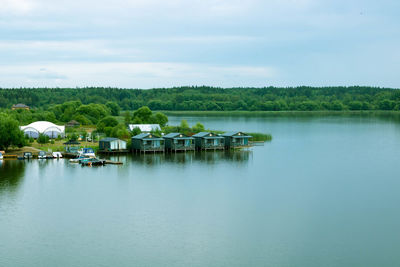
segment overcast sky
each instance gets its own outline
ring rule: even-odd
[[[0,0],[0,87],[60,87],[105,86],[129,88],[146,88],[191,85],[207,85],[224,87],[241,86],[291,86],[364,85],[400,88],[400,1],[396,0],[345,0],[191,0],[115,0],[111,1],[95,0]]]

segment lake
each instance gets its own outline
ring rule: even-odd
[[[121,166],[83,167],[61,160],[3,161],[0,166],[0,266],[272,266],[400,266],[400,167],[400,121],[386,117],[360,116],[198,117],[169,117],[171,124],[178,124],[182,118],[187,119],[190,125],[200,121],[209,129],[272,133],[273,141],[247,150],[232,152],[182,153],[168,155],[156,154],[110,157],[125,163]]]

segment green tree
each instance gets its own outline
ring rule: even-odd
[[[109,101],[109,102],[106,103],[106,106],[110,109],[111,113],[111,115],[115,116],[119,116],[120,108],[120,107],[117,103]]]
[[[4,113],[0,113],[0,147],[2,150],[6,150],[10,147],[20,147],[24,146],[26,141],[25,142],[24,133],[20,130],[19,126],[18,121],[12,118],[8,115]]]
[[[197,133],[205,131],[204,125],[199,122],[197,122],[196,125],[195,124],[192,128],[193,131]]]
[[[110,127],[114,127],[118,125],[118,121],[113,117],[112,116],[108,116],[102,119],[101,119],[97,125],[97,131],[100,132],[104,132],[105,134],[105,128]]]
[[[188,120],[183,120],[185,119],[181,120],[180,127],[183,131],[184,130],[190,129],[189,125],[187,121]]]
[[[112,128],[111,134],[110,136],[122,139],[127,139],[131,137],[131,133],[127,130],[126,126],[122,123],[121,123]]]
[[[125,111],[124,114],[124,120],[126,125],[130,124],[131,122],[131,115],[129,111]]]
[[[140,128],[136,127],[134,128],[133,128],[131,132],[132,136],[135,136],[141,133],[141,132]]]
[[[37,143],[41,144],[45,144],[49,142],[49,136],[48,136],[44,134],[39,134],[39,137],[37,139]]]
[[[153,120],[154,122],[154,123],[158,124],[162,127],[163,127],[167,124],[168,120],[168,117],[164,114],[160,112],[157,112],[154,116]]]
[[[144,106],[136,110],[133,114],[133,119],[135,122],[135,118],[138,122],[140,119],[141,123],[151,123],[151,121],[152,111],[146,106]]]

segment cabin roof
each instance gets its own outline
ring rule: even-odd
[[[131,138],[134,139],[144,139],[159,140],[163,140],[163,139],[153,134],[149,133],[142,133],[137,135]]]
[[[18,108],[28,108],[30,107],[26,105],[21,103],[17,103],[19,104],[15,104],[11,107]]]
[[[121,140],[117,138],[109,137],[107,137],[102,139],[101,138],[100,142],[108,142],[117,141],[117,140],[125,142],[126,141]]]
[[[227,132],[221,135],[223,136],[237,138],[249,138],[253,137],[242,132]]]
[[[67,125],[80,125],[80,123],[79,122],[75,120],[72,120],[68,122]]]
[[[216,133],[208,132],[200,132],[192,136],[194,137],[198,137],[208,139],[215,139],[222,138],[224,137],[214,134]]]
[[[193,138],[188,136],[184,134],[178,133],[170,133],[164,136],[162,137],[164,138],[170,139],[168,138],[176,139],[193,139]]]

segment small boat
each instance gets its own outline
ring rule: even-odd
[[[0,151],[0,160],[3,160],[3,155]]]
[[[70,159],[69,162],[72,163],[81,163],[81,160],[88,159],[89,159],[89,157],[81,156],[78,157],[73,159]]]
[[[53,159],[54,158],[58,158],[56,159],[62,158],[62,156],[61,152],[52,152]]]
[[[106,160],[100,160],[96,158],[86,158],[88,159],[84,159],[80,161],[80,162],[82,166],[100,166],[105,165]]]
[[[95,154],[94,150],[91,148],[83,148],[78,151],[79,156],[91,157],[94,158],[96,157]]]
[[[47,155],[45,151],[39,151],[38,155],[38,159],[47,159]]]
[[[33,158],[33,156],[31,152],[24,152],[23,157],[24,159],[28,159],[28,160]]]

